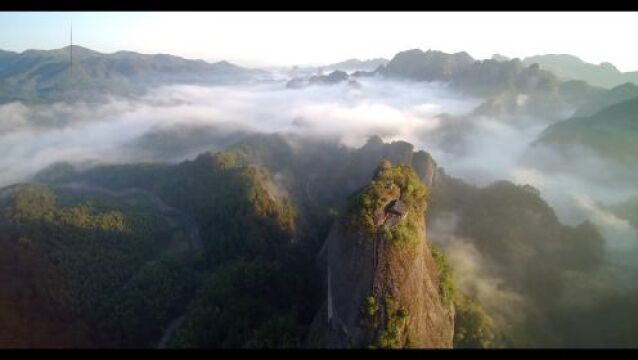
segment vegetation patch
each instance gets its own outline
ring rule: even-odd
[[[426,208],[427,189],[411,166],[403,165],[394,166],[388,161],[382,161],[378,167],[376,175],[370,184],[352,198],[350,205],[351,221],[352,225],[360,229],[370,236],[381,236],[384,240],[397,244],[420,240],[418,234],[420,225]],[[405,215],[391,227],[385,224],[379,224],[379,218],[385,216],[386,208],[393,200],[399,200],[405,205]]]
[[[492,319],[480,304],[459,293],[455,298],[455,313],[454,336],[454,348],[489,348],[500,347],[502,343],[500,338],[496,332],[494,323]]]
[[[431,243],[428,243],[434,261],[436,266],[439,280],[439,291],[443,304],[447,306],[455,300],[455,292],[452,274],[452,270],[447,261],[444,255],[440,249]]]
[[[99,328],[104,325],[128,335],[117,338],[121,345],[131,344],[150,345],[148,336],[159,332],[164,323],[147,321],[155,315],[149,302],[162,302],[171,293],[162,287],[169,285],[169,273],[157,271],[150,264],[172,240],[173,229],[161,214],[150,211],[141,213],[133,211],[122,204],[116,208],[96,207],[94,202],[85,199],[78,202],[77,198],[41,185],[25,185],[18,188],[2,212],[5,221],[13,224],[16,234],[0,242],[0,251],[9,254],[14,254],[15,264],[11,269],[18,276],[27,269],[47,269],[23,279],[25,290],[35,285],[38,289],[37,298],[41,302],[54,305],[68,312],[75,320],[89,325],[90,330],[85,330],[88,337],[106,338]],[[131,286],[139,276],[144,276],[147,284],[158,284],[157,289],[144,284],[137,295]],[[129,295],[127,306],[115,306],[114,300],[121,297],[123,291]],[[50,319],[43,315],[40,322],[55,321],[55,315]],[[180,278],[175,284],[188,284],[187,278]],[[144,342],[127,342],[131,337]],[[129,312],[136,308],[135,316]],[[129,332],[122,330],[128,325]],[[133,320],[141,322],[134,325]]]
[[[365,298],[361,308],[360,319],[362,327],[365,329],[368,339],[368,348],[401,348],[405,346],[403,340],[409,316],[407,309],[397,306],[395,299],[390,295],[384,295],[380,302],[372,295]]]

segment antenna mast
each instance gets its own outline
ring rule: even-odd
[[[70,32],[70,72],[72,71],[72,67],[73,63],[72,59],[73,51],[72,52],[73,40],[72,25],[71,23]]]

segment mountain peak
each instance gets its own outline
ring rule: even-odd
[[[616,72],[619,72],[619,70],[612,64],[608,62],[602,62],[601,64],[600,62],[600,67],[601,67],[608,70]]]
[[[492,56],[491,59],[496,61],[503,62],[504,62],[512,60],[508,57],[497,53]]]
[[[97,55],[102,54],[99,52],[94,50],[78,45],[69,45],[57,50],[67,50],[71,48],[73,48],[73,51],[78,51],[83,53],[87,53]]]
[[[73,55],[74,59],[83,59],[96,56],[103,55],[102,53],[93,50],[77,45],[69,45],[58,49],[44,50],[40,50],[32,49],[26,50],[20,54],[21,56],[54,57],[69,56],[72,47]]]
[[[387,74],[394,76],[413,78],[417,80],[446,80],[453,74],[461,72],[474,63],[474,59],[466,52],[460,52],[452,54],[430,49],[425,52],[419,49],[412,49],[397,53],[387,65],[386,70]]]
[[[222,60],[215,63],[216,64],[226,66],[235,66],[235,65],[225,60]]]

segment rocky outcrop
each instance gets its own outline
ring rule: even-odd
[[[309,80],[309,85],[330,85],[340,83],[348,80],[348,74],[343,71],[336,70],[327,75],[318,75],[312,76]]]
[[[355,79],[351,79],[347,73],[343,71],[336,70],[327,75],[314,75],[307,79],[299,78],[293,78],[287,82],[286,87],[292,89],[297,89],[312,85],[334,85],[345,82],[347,81],[350,86],[355,87],[359,87],[360,85]]]
[[[384,75],[407,78],[415,80],[436,81],[446,81],[451,80],[453,76],[465,70],[474,63],[474,59],[468,54],[464,52],[453,54],[448,54],[438,51],[429,50],[426,52],[416,49],[401,52],[395,55],[393,59],[389,62],[383,70]]]
[[[557,78],[551,73],[540,70],[538,64],[526,66],[518,59],[506,61],[488,60],[475,60],[465,52],[451,54],[430,50],[426,52],[416,49],[398,53],[387,65],[382,71],[384,76],[398,78],[405,78],[421,81],[444,81],[449,82],[459,89],[472,94],[492,96],[507,91],[517,91],[526,93],[554,91],[560,84]]]
[[[430,154],[424,151],[417,151],[413,156],[412,163],[417,173],[420,178],[428,188],[434,187],[436,183],[437,165],[436,163]]]
[[[334,225],[328,237],[324,251],[326,301],[316,318],[311,329],[309,341],[311,347],[346,348],[378,347],[383,348],[447,348],[452,347],[454,308],[440,291],[438,271],[426,240],[424,215],[426,204],[426,188],[410,166],[392,166],[386,160],[379,169],[371,184],[364,188],[354,200],[349,210]]]
[[[362,169],[356,173],[356,179],[357,189],[369,182],[371,174],[369,169],[374,169],[380,160],[384,159],[389,161],[394,164],[409,165],[413,166],[419,177],[427,187],[433,186],[435,181],[436,167],[436,163],[429,153],[422,150],[416,152],[413,145],[404,141],[397,141],[389,143],[384,143],[380,137],[375,135],[369,138],[367,142],[361,149],[357,150],[353,164],[355,171],[357,168]]]
[[[398,53],[384,68],[380,68],[377,73],[387,78],[406,79],[418,81],[438,81],[447,82],[458,91],[473,96],[485,98],[486,102],[476,111],[480,115],[497,115],[521,113],[528,113],[539,116],[562,117],[565,109],[573,109],[584,105],[604,93],[604,89],[591,86],[582,81],[564,81],[551,72],[542,69],[537,63],[527,64],[518,59],[506,60],[502,58],[482,60],[475,60],[465,52],[451,54],[430,50],[426,52],[415,49]]]

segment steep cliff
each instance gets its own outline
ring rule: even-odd
[[[454,310],[448,295],[442,290],[436,264],[426,239],[424,214],[426,207],[427,190],[412,167],[403,165],[393,166],[387,161],[383,161],[372,182],[353,197],[346,213],[337,220],[326,241],[326,303],[316,318],[311,330],[309,342],[311,347],[348,348],[376,347],[387,348],[443,348],[452,347]]]

